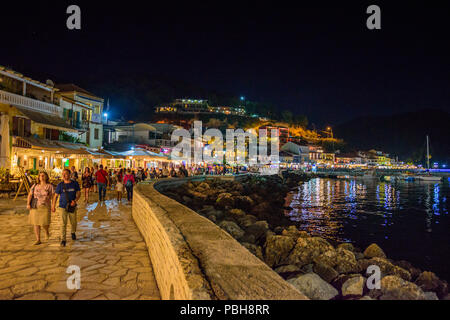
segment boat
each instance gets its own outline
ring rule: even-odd
[[[421,181],[432,182],[440,182],[442,178],[437,176],[427,175],[420,175],[416,177]]]
[[[362,176],[357,176],[358,179],[371,180],[379,180],[379,177],[377,177],[376,172],[376,170],[373,170],[369,172],[365,172]]]
[[[427,134],[426,138],[427,142],[427,170],[425,174],[421,175],[417,175],[416,178],[422,181],[431,182],[440,182],[442,178],[443,177],[435,176],[431,175],[430,171],[430,163],[429,144],[429,137]]]

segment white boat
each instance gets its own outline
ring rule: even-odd
[[[417,175],[416,178],[422,181],[433,182],[437,182],[441,181],[442,177],[436,176],[434,176],[429,173],[430,168],[430,164],[429,143],[429,137],[428,134],[426,138],[427,142],[427,166],[428,172],[425,174],[421,175]]]
[[[415,177],[422,181],[439,182],[440,182],[442,178],[437,176],[427,175],[419,175]]]

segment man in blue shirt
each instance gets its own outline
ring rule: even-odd
[[[71,226],[72,240],[76,240],[77,220],[77,212],[69,213],[67,210],[68,205],[75,206],[77,205],[77,203],[81,196],[81,191],[78,182],[71,180],[71,173],[69,169],[65,169],[62,174],[63,178],[63,182],[59,183],[56,189],[52,204],[52,212],[58,212],[62,219],[61,232],[61,246],[66,247],[66,240],[67,218],[69,217]],[[56,203],[59,196],[59,206],[56,210]]]

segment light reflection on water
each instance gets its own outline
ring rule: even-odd
[[[425,182],[385,182],[366,180],[348,180],[314,179],[300,186],[297,192],[291,193],[287,200],[287,205],[293,208],[288,214],[292,220],[300,222],[301,228],[309,233],[323,237],[336,242],[351,242],[362,248],[372,243],[378,243],[386,252],[390,258],[407,260],[422,268],[434,271],[446,279],[450,279],[450,272],[446,267],[450,259],[450,220],[448,215],[449,207],[447,200],[450,193],[449,184],[447,180],[440,184]]]

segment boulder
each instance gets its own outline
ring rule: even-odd
[[[239,219],[244,217],[246,214],[243,210],[239,209],[233,209],[229,211],[228,210],[228,215],[232,217],[234,220],[239,221]]]
[[[206,182],[202,182],[201,184],[196,187],[196,191],[199,192],[205,192],[205,191],[210,189],[211,188],[209,184]]]
[[[327,265],[332,268],[336,266],[337,260],[337,254],[335,250],[333,249],[334,250],[329,250],[314,258],[314,262],[317,264],[323,264]]]
[[[375,265],[379,267],[382,274],[382,276],[390,275],[394,275],[399,277],[403,279],[403,280],[410,281],[411,279],[411,275],[408,271],[393,264],[389,261],[387,259],[381,258],[374,258],[369,260],[369,265]]]
[[[346,297],[347,296],[362,296],[363,294],[364,289],[365,285],[365,278],[361,276],[356,276],[347,280],[342,286],[342,296]]]
[[[307,273],[309,274],[298,276],[287,281],[290,283],[309,298],[313,300],[329,300],[335,298],[339,294],[337,290],[317,275],[318,274],[311,273]]]
[[[234,198],[235,204],[236,207],[247,211],[248,210],[250,210],[254,205],[254,201],[248,196],[238,196]]]
[[[333,246],[323,239],[316,237],[311,238],[298,238],[295,246],[288,259],[289,264],[294,264],[300,266],[300,267],[309,264],[313,263],[315,258],[327,251],[334,250]]]
[[[296,242],[299,237],[302,237],[302,231],[300,231],[294,226],[289,226],[288,228],[282,231],[282,235],[292,237]]]
[[[232,194],[228,193],[222,193],[217,197],[216,204],[217,206],[223,208],[229,207],[233,207],[234,205],[234,200]]]
[[[335,252],[337,253],[336,258],[336,266],[335,268],[337,272],[346,274],[349,273],[355,273],[359,271],[359,267],[355,256],[354,253],[348,250],[340,248]]]
[[[257,241],[256,240],[254,236],[255,235],[251,235],[246,233],[241,239],[240,237],[240,241],[242,242],[245,242],[253,244],[256,244]]]
[[[247,228],[246,231],[247,234],[254,235],[257,241],[266,235],[266,233],[269,229],[269,226],[267,222],[265,221],[257,221],[257,222]]]
[[[281,275],[291,273],[297,273],[301,272],[301,270],[298,266],[292,265],[284,265],[286,266],[281,266],[275,269],[274,271]]]
[[[327,282],[330,283],[337,277],[339,276],[339,273],[331,267],[329,265],[320,263],[316,263],[313,268],[314,273],[318,274],[319,276]]]
[[[382,258],[386,258],[386,256],[383,250],[376,244],[371,244],[369,247],[368,246],[364,252],[364,256],[367,258],[376,258],[374,257]]]
[[[390,275],[382,278],[381,283],[381,292],[382,294],[380,298],[382,300],[424,300],[425,296],[424,292],[418,286],[413,283],[404,280],[397,276]]]
[[[243,246],[254,255],[260,259],[261,261],[265,261],[264,260],[262,252],[262,248],[259,246],[249,243],[242,243]]]
[[[292,238],[284,236],[272,236],[267,238],[265,246],[265,262],[272,268],[279,265],[284,263],[287,259],[290,253],[295,246],[295,242]]]
[[[337,249],[345,249],[349,251],[354,252],[354,248],[355,249],[352,243],[342,243],[337,246]]]
[[[417,279],[417,278],[421,273],[422,271],[418,268],[414,267],[412,264],[407,261],[403,260],[393,263],[399,267],[404,269],[410,272],[411,276],[411,279]]]
[[[439,300],[439,299],[435,292],[426,292],[424,293],[425,297],[425,300]]]
[[[231,221],[223,221],[218,225],[227,232],[234,238],[238,240],[239,239],[243,237],[245,233],[237,224]]]
[[[431,272],[426,271],[421,273],[418,277],[415,282],[415,284],[419,286],[422,290],[427,291],[431,291],[437,293],[438,296],[442,298],[443,297],[448,293],[448,285],[446,281],[442,281],[432,272]]]
[[[251,215],[246,215],[244,216],[239,218],[238,221],[239,225],[243,228],[247,228],[251,226],[252,225],[257,222],[257,218],[255,216]]]

